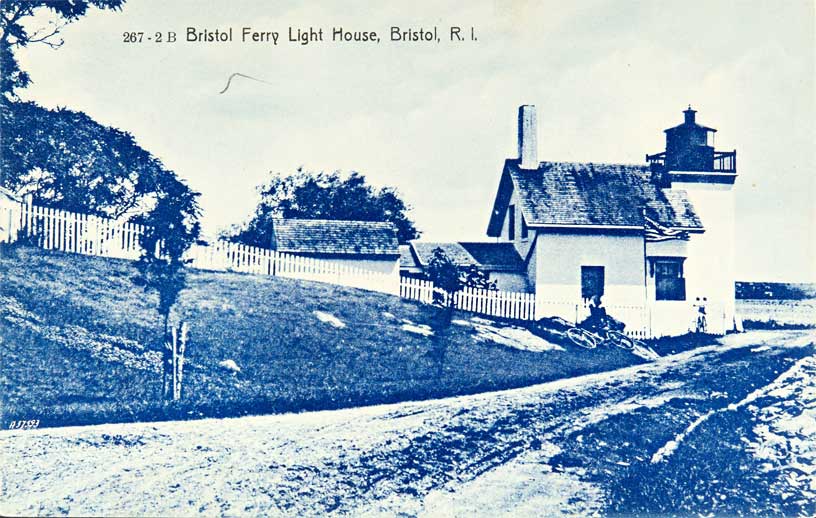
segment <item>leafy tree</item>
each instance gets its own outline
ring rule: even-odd
[[[14,49],[38,43],[57,49],[64,43],[58,34],[65,25],[85,15],[90,7],[105,9],[120,9],[125,0],[3,0],[0,6],[0,67],[2,74],[0,89],[0,185],[22,194],[30,194],[38,205],[88,214],[118,218],[128,213],[144,214],[155,197],[158,183],[172,180],[175,176],[164,168],[160,161],[137,145],[133,137],[126,132],[99,124],[83,113],[61,108],[50,110],[31,102],[20,102],[13,91],[28,86],[32,79],[21,69],[14,55]],[[49,15],[51,22],[42,22]]]
[[[496,281],[489,279],[489,274],[480,269],[475,265],[471,264],[460,268],[460,278],[464,286],[468,287],[492,290],[497,290]]]
[[[118,218],[131,211],[137,216],[131,219],[146,226],[140,241],[143,251],[136,265],[139,273],[133,281],[148,291],[156,290],[159,296],[158,311],[163,321],[163,372],[165,381],[169,373],[166,347],[170,312],[185,284],[184,254],[200,235],[198,195],[184,184],[156,158],[138,146],[131,134],[99,124],[83,113],[61,108],[49,110],[30,102],[19,102],[14,89],[27,87],[32,81],[29,75],[21,69],[13,50],[38,43],[57,49],[64,43],[58,35],[63,27],[85,15],[90,7],[118,10],[126,0],[3,0],[0,6],[0,129],[0,184],[15,191],[32,195],[34,202],[40,205],[89,214]],[[32,30],[42,14],[50,12],[53,19],[46,25]]]
[[[173,173],[167,171],[159,160],[140,147],[129,133],[99,124],[83,113],[61,108],[50,110],[31,102],[12,102],[0,97],[0,127],[3,137],[0,141],[0,185],[17,192],[32,195],[34,203],[43,206],[107,217],[118,218],[128,213],[142,213],[147,209],[149,200],[155,196],[158,184],[174,177]]]
[[[361,173],[353,172],[344,177],[339,172],[327,173],[306,172],[300,167],[296,174],[289,176],[273,175],[270,181],[259,188],[261,200],[249,222],[241,228],[234,229],[225,235],[228,239],[254,246],[268,246],[272,238],[274,217],[293,218],[374,221],[386,221],[395,224],[399,242],[404,243],[418,237],[420,233],[406,215],[409,208],[399,196],[396,190],[390,187],[375,189],[366,183],[365,177]]]
[[[432,256],[427,266],[425,275],[433,282],[435,287],[443,290],[446,294],[443,298],[447,300],[447,305],[452,308],[456,304],[452,295],[466,287],[471,287],[492,290],[496,290],[496,282],[489,279],[489,275],[474,265],[458,266],[441,248],[437,247],[432,252]]]
[[[431,321],[431,326],[434,333],[431,339],[432,346],[427,354],[436,365],[438,378],[444,374],[444,364],[449,343],[447,339],[447,334],[452,322],[453,312],[455,308],[455,299],[454,295],[465,287],[475,287],[489,289],[495,289],[495,281],[490,281],[487,274],[474,265],[458,266],[441,248],[437,247],[432,252],[432,256],[426,269],[426,277],[434,283],[434,287],[444,292],[434,292],[434,301],[442,305],[442,309],[435,314]]]
[[[171,375],[172,359],[169,347],[170,340],[169,323],[170,313],[186,283],[185,265],[187,261],[183,257],[185,253],[200,235],[200,208],[197,201],[198,195],[178,180],[168,179],[159,184],[154,208],[144,216],[137,218],[138,222],[145,225],[145,231],[140,238],[142,253],[136,264],[139,273],[133,280],[135,284],[143,287],[146,292],[155,291],[159,296],[158,311],[162,321],[162,341],[160,347],[163,356],[162,367],[162,375],[165,399],[169,396],[169,386],[168,379]]]
[[[15,88],[23,88],[31,84],[31,78],[25,71],[21,70],[12,50],[32,44],[43,44],[55,49],[63,45],[63,41],[59,36],[61,29],[66,25],[82,17],[91,6],[103,9],[120,9],[125,0],[3,0],[0,4],[0,69],[3,73],[0,77],[0,94],[13,96]],[[43,11],[49,11],[57,18],[44,26],[31,31],[32,20]]]
[[[426,269],[426,277],[434,283],[434,287],[445,293],[434,292],[434,302],[442,304],[442,309],[432,317],[431,326],[434,333],[431,338],[432,346],[427,355],[436,365],[438,378],[442,376],[449,343],[447,335],[451,325],[455,303],[454,295],[465,287],[470,287],[496,290],[496,282],[489,280],[489,275],[481,270],[475,265],[459,266],[446,254],[442,248],[437,247],[432,252],[432,256]]]

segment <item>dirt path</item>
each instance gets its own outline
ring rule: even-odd
[[[652,464],[653,455],[706,413],[735,404],[800,363],[813,361],[813,332],[768,332],[729,336],[723,344],[663,358],[653,363],[510,391],[432,401],[328,412],[201,421],[98,426],[0,433],[0,454],[4,460],[1,514],[144,515],[314,515],[332,513],[359,515],[513,515],[586,515],[647,510],[644,505],[675,505],[677,501],[657,501],[640,491],[664,491],[658,484],[643,484],[637,476],[657,477],[670,487],[676,463],[695,462],[695,437],[737,414],[752,426],[760,423],[762,398],[733,412],[720,412],[686,437],[669,458]],[[756,433],[742,441],[741,431],[719,448],[740,447],[748,463],[757,449]],[[684,487],[692,504],[714,484],[716,473],[697,473],[706,488]],[[748,489],[768,492],[780,478],[770,471]],[[755,500],[746,489],[739,504],[770,509],[773,502]],[[807,388],[808,377],[787,376]],[[797,487],[804,492],[811,481],[805,477]]]

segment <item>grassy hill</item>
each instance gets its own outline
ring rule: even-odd
[[[573,348],[531,352],[496,343],[479,330],[479,323],[460,321],[432,337],[416,332],[438,324],[438,309],[387,295],[317,283],[251,275],[190,271],[188,289],[183,291],[172,319],[183,319],[191,325],[185,373],[185,399],[178,403],[161,403],[158,355],[159,323],[155,297],[132,285],[135,270],[129,261],[65,254],[24,247],[0,248],[0,339],[3,429],[13,420],[39,419],[42,426],[243,415],[333,408],[447,396],[514,387],[637,363],[643,360],[619,350]],[[314,311],[329,313],[346,325],[340,328],[318,319]],[[242,370],[236,375],[217,364],[231,358]]]

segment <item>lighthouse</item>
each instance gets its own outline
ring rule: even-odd
[[[736,151],[716,151],[714,147],[714,136],[717,130],[700,124],[696,120],[696,111],[689,106],[683,113],[683,123],[665,130],[666,146],[663,152],[645,157],[665,188],[685,191],[704,227],[704,232],[688,242],[688,259],[685,271],[688,301],[705,303],[710,330],[732,330],[737,324],[735,317],[735,210],[734,185],[737,177],[736,160]]]

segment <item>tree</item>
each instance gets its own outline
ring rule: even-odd
[[[139,273],[133,281],[147,291],[155,290],[159,296],[158,311],[162,319],[163,379],[168,379],[167,348],[170,312],[186,282],[183,255],[200,234],[198,195],[184,184],[156,158],[138,146],[131,135],[118,129],[102,126],[83,113],[61,108],[49,110],[30,102],[20,102],[14,90],[27,87],[33,80],[20,68],[13,49],[39,43],[57,49],[64,43],[58,35],[63,27],[85,15],[89,7],[119,10],[126,0],[3,0],[0,6],[0,108],[0,184],[15,191],[32,195],[33,201],[39,205],[88,214],[118,218],[132,211],[132,221],[146,225],[140,241],[143,251],[136,265]],[[42,19],[41,14],[50,12],[55,19],[31,32],[31,27]]]
[[[273,175],[269,182],[259,187],[261,199],[251,219],[246,225],[232,230],[224,236],[231,240],[254,246],[267,246],[271,242],[273,231],[273,217],[290,218],[377,221],[387,221],[395,225],[399,242],[403,243],[418,238],[420,234],[405,213],[410,209],[403,201],[396,190],[390,187],[376,189],[366,183],[365,177],[361,173],[353,172],[344,177],[339,172],[327,173],[306,172],[300,167],[296,174],[289,176]]]
[[[496,290],[496,282],[489,280],[489,275],[481,270],[476,265],[458,266],[442,249],[438,247],[432,251],[432,256],[426,269],[426,277],[433,282],[434,288],[442,290],[444,293],[434,292],[434,300],[442,304],[442,310],[438,312],[432,317],[431,326],[434,333],[432,337],[432,348],[428,351],[428,355],[435,363],[437,367],[437,376],[441,377],[444,372],[444,364],[449,343],[446,337],[452,322],[453,312],[455,308],[455,294],[465,287],[471,287]]]
[[[64,108],[50,110],[31,102],[13,102],[0,97],[0,127],[3,137],[0,142],[0,185],[22,194],[32,194],[34,204],[117,219],[128,213],[144,213],[150,199],[156,196],[157,185],[173,178],[174,174],[166,170],[159,160],[140,147],[129,133],[99,124],[85,114]]]
[[[55,49],[61,47],[64,41],[58,36],[63,27],[85,15],[89,7],[119,10],[126,0],[3,0],[0,4],[0,69],[2,73],[0,80],[0,94],[13,96],[15,88],[24,88],[31,83],[31,78],[25,71],[21,70],[14,54],[14,48],[26,47],[30,44],[43,44]],[[30,33],[33,17],[44,11],[50,11],[56,19]]]
[[[444,298],[451,309],[455,307],[454,294],[460,291],[465,287],[471,287],[492,290],[496,290],[496,282],[489,279],[489,275],[474,265],[459,266],[446,254],[442,248],[437,247],[433,251],[425,273],[428,279],[434,283],[434,287],[445,291]]]
[[[136,264],[138,275],[133,279],[135,284],[143,287],[146,292],[155,291],[159,294],[158,311],[162,321],[162,337],[160,347],[163,359],[162,364],[163,396],[167,399],[169,391],[168,379],[172,374],[172,358],[169,346],[171,339],[169,328],[170,313],[186,283],[184,254],[200,235],[200,208],[197,201],[198,193],[193,192],[184,184],[174,178],[165,180],[158,186],[154,209],[144,216],[137,218],[138,222],[146,226],[140,238],[142,253]]]

